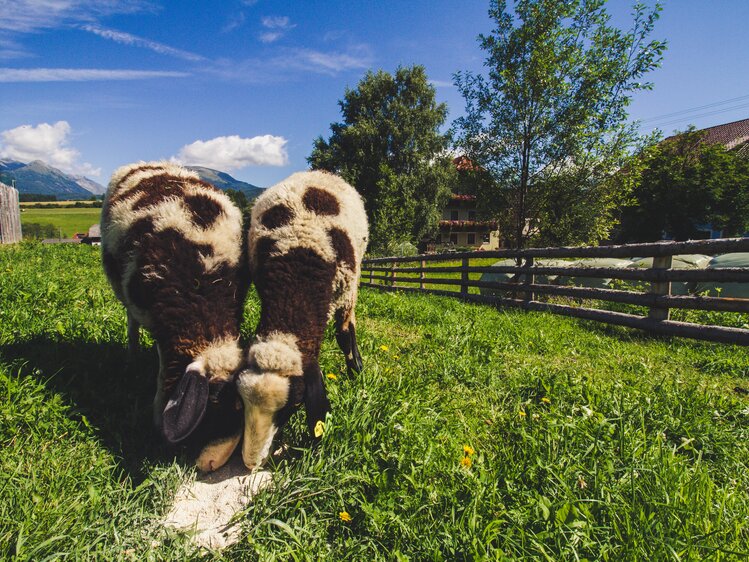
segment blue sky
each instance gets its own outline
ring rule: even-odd
[[[475,36],[490,29],[486,0],[348,0],[249,0],[176,2],[152,0],[0,0],[0,156],[24,161],[40,158],[66,171],[85,174],[104,184],[117,166],[133,161],[167,158],[223,169],[238,178],[264,187],[304,167],[315,137],[329,134],[329,124],[340,119],[338,103],[347,86],[354,87],[368,69],[393,71],[398,65],[424,64],[441,100],[448,103],[451,121],[462,113],[463,101],[451,82],[455,70],[480,70],[484,58]],[[749,117],[749,3],[745,0],[667,0],[654,36],[670,42],[662,67],[650,75],[656,89],[638,95],[631,108],[632,119],[643,119],[643,132],[658,126],[667,133],[691,124],[703,127]],[[626,27],[632,1],[610,0],[609,10],[618,24]]]

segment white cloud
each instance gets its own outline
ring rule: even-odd
[[[230,16],[229,20],[224,26],[221,30],[222,33],[228,33],[244,25],[246,18],[244,12],[240,12],[236,14],[231,16]]]
[[[24,125],[0,133],[0,158],[6,158],[20,161],[26,163],[36,160],[42,160],[47,164],[73,174],[99,176],[101,172],[100,168],[94,168],[90,163],[79,163],[80,155],[79,151],[69,146],[69,139],[72,129],[67,121],[59,121],[54,124],[42,123],[36,126]]]
[[[290,23],[289,17],[285,16],[265,16],[261,18],[261,25],[270,31],[262,33],[259,36],[260,41],[264,43],[269,43],[274,42],[281,38],[290,30],[296,27],[296,25]]]
[[[429,80],[429,84],[436,88],[451,88],[455,87],[453,83],[449,81],[437,80]]]
[[[203,61],[207,59],[201,55],[178,49],[147,39],[143,38],[124,32],[103,28],[96,25],[83,25],[83,29],[103,38],[108,39],[123,44],[146,48],[160,54],[166,55],[190,61]]]
[[[91,22],[101,17],[119,13],[133,13],[154,8],[150,2],[142,0],[0,0],[0,30],[16,33],[25,33],[48,29],[77,22]]]
[[[255,58],[237,62],[232,60],[218,60],[215,65],[204,70],[223,79],[248,83],[269,83],[295,79],[310,73],[323,74],[332,76],[346,71],[364,69],[372,67],[373,56],[368,46],[364,45],[358,45],[346,51],[330,51],[326,52],[309,49],[283,49],[275,56],[264,58]]]
[[[285,147],[288,141],[282,136],[265,135],[248,138],[243,138],[236,135],[218,137],[205,141],[198,140],[182,148],[175,160],[186,165],[194,165],[207,167],[225,171],[240,169],[249,166],[283,166],[288,164],[288,156]]]
[[[132,70],[86,69],[48,68],[25,69],[7,68],[0,68],[0,83],[19,82],[38,82],[116,80],[136,80],[169,77],[173,78],[188,77],[190,73],[167,71]]]

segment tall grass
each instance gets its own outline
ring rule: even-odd
[[[193,551],[184,537],[161,530],[158,522],[189,463],[166,454],[148,428],[156,358],[151,348],[126,366],[124,314],[103,279],[95,249],[23,245],[0,251],[0,499],[0,557],[25,560],[60,559],[175,560],[201,557],[234,560],[464,560],[487,559],[592,560],[741,560],[749,556],[749,354],[742,348],[671,339],[655,339],[635,332],[538,313],[506,312],[443,298],[362,291],[357,312],[365,372],[349,379],[330,332],[320,355],[334,412],[320,447],[309,450],[303,415],[296,416],[281,438],[290,453],[273,463],[274,486],[257,497],[242,515],[244,539],[220,555]],[[258,318],[255,295],[248,300],[245,337]]]

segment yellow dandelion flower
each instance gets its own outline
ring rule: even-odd
[[[522,410],[521,409],[518,413],[519,417],[521,417],[522,418],[527,416],[526,412]]]
[[[342,511],[340,512],[339,513],[339,517],[342,521],[347,522],[351,522],[352,518],[350,514],[346,511]]]
[[[325,376],[329,379],[332,380],[337,380],[338,378],[339,377],[335,374],[333,373],[329,373]]]
[[[396,354],[397,355],[393,355],[394,360],[399,360],[400,356]]]
[[[475,454],[475,450],[470,446],[468,445],[464,445],[463,450],[465,455],[471,456],[471,455]]]
[[[386,352],[390,349],[389,348],[387,345],[383,345],[379,346],[379,348],[381,351]]]
[[[541,402],[546,404],[550,404],[551,402],[551,400],[547,397],[545,396],[541,398]]]
[[[320,438],[324,433],[325,429],[325,425],[323,421],[319,420],[316,424],[314,428],[314,435],[316,438]]]
[[[465,456],[461,458],[460,463],[463,467],[470,468],[472,465],[472,460],[469,456]]]

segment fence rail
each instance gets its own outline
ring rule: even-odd
[[[702,254],[711,255],[749,251],[749,238],[590,247],[539,248],[520,250],[506,250],[366,259],[362,265],[361,285],[381,290],[423,293],[456,297],[467,301],[553,313],[645,330],[656,333],[749,346],[749,329],[672,321],[670,309],[684,309],[736,313],[749,313],[749,299],[671,294],[671,282],[710,282],[749,283],[749,267],[705,269],[672,269],[672,257],[681,254]],[[538,266],[534,260],[541,258],[580,258],[584,257],[611,258],[653,257],[653,266],[649,268],[582,267]],[[569,280],[580,277],[645,282],[649,284],[646,291],[595,288],[535,282],[538,275],[563,277]],[[538,300],[540,296],[565,297],[582,301],[592,300],[640,306],[648,309],[647,316]],[[471,260],[486,258],[514,258],[519,264],[514,266],[470,266]],[[471,279],[470,274],[503,273],[514,275],[510,281],[491,281]],[[470,293],[470,288],[496,290],[505,294],[495,295]],[[434,262],[460,261],[460,266],[428,266]],[[452,278],[434,274],[460,274]],[[446,288],[429,288],[428,285]]]

